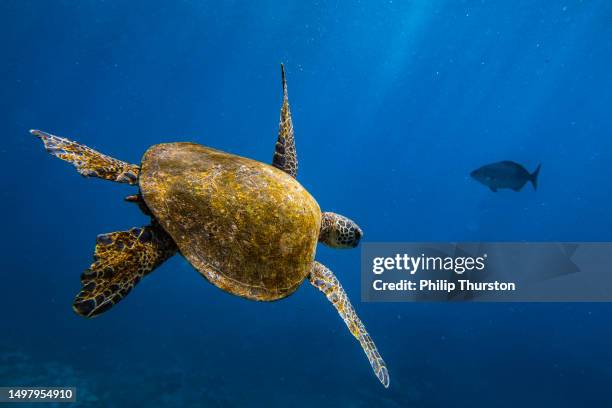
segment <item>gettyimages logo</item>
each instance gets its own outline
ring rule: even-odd
[[[459,275],[463,274],[467,271],[482,271],[486,267],[485,262],[487,258],[487,253],[477,257],[469,256],[427,256],[424,254],[415,257],[405,254],[397,254],[392,257],[377,257],[373,258],[372,267],[372,272],[377,275],[383,274],[384,272],[393,270],[398,271],[402,271],[414,275],[421,271],[451,271]]]
[[[362,247],[361,276],[362,300],[367,301],[612,301],[612,275],[609,270],[612,263],[612,242],[573,243],[540,242],[425,242],[421,243],[365,243]]]

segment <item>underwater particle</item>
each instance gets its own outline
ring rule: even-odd
[[[535,191],[537,188],[537,180],[541,167],[540,163],[533,173],[529,173],[522,165],[512,161],[501,161],[494,163],[485,165],[471,172],[470,176],[479,182],[488,187],[491,191],[496,192],[500,189],[511,189],[515,191],[520,191],[527,182],[531,182]]]

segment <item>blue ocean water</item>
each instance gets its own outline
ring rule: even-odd
[[[376,304],[359,302],[359,249],[340,251],[319,246],[317,258],[336,272],[390,368],[391,387],[386,391],[376,380],[359,346],[325,298],[307,283],[285,301],[259,304],[228,295],[209,284],[180,257],[173,258],[141,282],[123,302],[96,319],[86,320],[73,313],[70,306],[79,288],[79,274],[90,264],[96,235],[149,223],[136,207],[122,200],[135,189],[125,185],[80,177],[70,166],[46,154],[27,129],[38,128],[73,139],[120,159],[136,163],[149,145],[165,141],[191,141],[262,161],[272,160],[281,98],[279,63],[285,62],[300,164],[299,181],[315,196],[324,210],[339,212],[358,221],[368,241],[522,240],[541,241],[612,241],[610,165],[612,161],[612,3],[605,1],[411,1],[361,2],[57,1],[5,0],[0,3],[1,84],[0,113],[3,223],[1,269],[0,385],[77,385],[81,406],[343,406],[366,407],[610,406],[611,356],[610,304]],[[468,177],[472,169],[497,160],[515,160],[532,170],[542,162],[538,190],[491,192]]]

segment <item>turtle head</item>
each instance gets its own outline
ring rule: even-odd
[[[363,235],[363,232],[355,222],[341,215],[331,212],[324,212],[322,215],[321,229],[319,237],[319,241],[328,246],[334,248],[354,248],[358,245],[360,240]]]

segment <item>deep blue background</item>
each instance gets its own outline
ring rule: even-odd
[[[0,2],[0,97],[2,200],[0,331],[0,384],[79,385],[93,406],[187,406],[195,404],[249,406],[489,406],[609,406],[608,390],[612,375],[610,304],[366,304],[359,302],[359,251],[337,251],[320,247],[317,258],[337,273],[390,367],[391,389],[379,385],[358,345],[327,301],[308,284],[284,301],[263,304],[232,297],[210,285],[180,257],[173,258],[145,280],[122,303],[95,320],[83,320],[69,309],[82,271],[90,263],[96,234],[147,224],[146,218],[121,198],[135,191],[129,186],[81,177],[69,166],[49,156],[26,130],[38,128],[73,139],[134,164],[149,145],[164,141],[192,141],[266,162],[272,158],[281,100],[279,62],[286,64],[300,163],[299,181],[316,197],[324,210],[338,211],[358,221],[370,241],[485,240],[612,240],[611,189],[612,129],[612,4],[608,1],[388,1],[384,2],[304,1],[212,2],[198,1],[45,1],[7,0]],[[531,171],[542,162],[539,190],[491,192],[467,176],[481,164],[504,159],[519,161]]]

